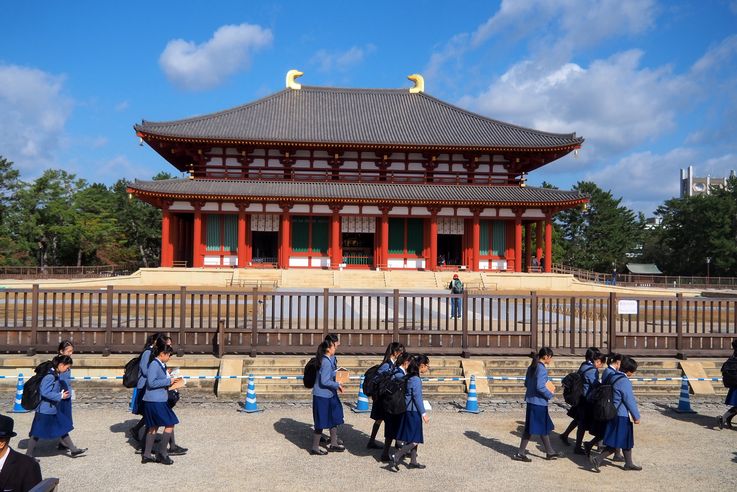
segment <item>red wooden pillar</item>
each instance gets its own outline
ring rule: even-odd
[[[512,272],[516,271],[516,267],[517,259],[515,255],[515,225],[513,221],[505,220],[505,227],[506,242],[505,249],[505,257],[507,264],[506,271]]]
[[[479,271],[480,253],[480,211],[474,211],[474,215],[472,220],[471,233],[471,258],[472,264],[470,270],[473,271]]]
[[[203,204],[194,204],[193,244],[193,267],[202,267],[204,263],[202,239],[203,225],[201,208]]]
[[[552,215],[547,215],[545,222],[545,264],[544,268],[546,273],[550,273],[552,270]]]
[[[518,213],[515,218],[514,225],[514,241],[515,261],[515,265],[514,272],[522,272],[522,224],[521,217]]]
[[[388,267],[389,252],[388,248],[389,238],[389,218],[388,214],[392,207],[379,207],[382,214],[380,218],[380,228],[381,232],[380,237],[381,242],[380,247],[381,266],[384,268]]]
[[[536,229],[536,256],[538,260],[538,265],[542,258],[543,252],[543,233],[544,225],[543,221],[537,221],[535,231]]]
[[[238,268],[244,268],[249,266],[252,260],[252,251],[250,241],[250,226],[248,216],[245,211],[246,205],[239,205],[238,224],[238,244],[237,248],[238,254]]]
[[[338,269],[342,261],[341,225],[339,212],[343,206],[331,206],[332,213],[330,225],[330,264],[332,269]]]
[[[162,227],[161,242],[160,265],[162,267],[173,267],[173,246],[171,237],[172,233],[171,227],[172,225],[171,214],[168,203],[164,203],[162,210]]]
[[[532,227],[532,222],[526,222],[524,226],[525,228],[525,263],[523,271],[528,272],[530,271],[531,260],[532,254],[532,239],[531,235]]]
[[[438,216],[439,208],[431,208],[430,210],[431,216],[429,220],[429,252],[430,250],[429,259],[429,264],[425,267],[432,271],[437,271],[437,257],[438,223]]]
[[[284,269],[288,269],[289,265],[289,260],[291,253],[290,238],[291,238],[289,209],[291,209],[291,205],[282,204],[281,206],[282,210],[280,226],[280,240],[278,259],[278,267]]]

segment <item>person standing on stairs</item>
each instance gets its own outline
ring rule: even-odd
[[[462,282],[459,278],[459,274],[454,274],[453,278],[450,283],[448,288],[455,296],[451,298],[451,319],[458,319],[462,318],[462,300],[460,297],[464,290],[464,286]]]

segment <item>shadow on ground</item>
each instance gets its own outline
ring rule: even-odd
[[[679,413],[675,411],[673,407],[667,405],[662,403],[655,403],[654,405],[657,411],[664,416],[683,422],[686,422],[698,425],[709,430],[718,430],[716,418],[712,416],[703,415],[698,413]]]
[[[307,423],[288,418],[283,418],[274,423],[274,429],[287,440],[300,449],[310,452],[312,444],[313,426]],[[338,427],[338,437],[343,440],[347,453],[360,457],[373,456],[378,460],[380,456],[381,450],[374,450],[366,448],[369,438],[367,434],[354,428],[351,424],[343,424]],[[327,430],[323,433],[327,435]]]

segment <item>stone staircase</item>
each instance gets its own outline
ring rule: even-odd
[[[431,290],[438,289],[437,281],[435,276],[435,272],[425,271],[411,271],[394,270],[384,272],[385,274],[387,288],[394,289],[406,289]]]
[[[388,272],[363,269],[361,270],[350,270],[336,271],[335,274],[336,281],[335,288],[354,289],[376,289],[383,290],[387,289],[386,276]]]

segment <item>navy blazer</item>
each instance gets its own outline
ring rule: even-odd
[[[407,390],[405,396],[405,402],[407,411],[416,411],[423,415],[426,413],[422,392],[422,382],[420,376],[414,375],[407,380]]]
[[[598,371],[594,365],[591,362],[587,361],[582,363],[578,370],[581,375],[583,379],[583,383],[584,397],[588,396],[592,388],[595,384],[599,382],[599,376]]]
[[[137,389],[143,389],[146,385],[146,379],[147,375],[148,367],[151,361],[153,361],[152,350],[150,347],[141,354],[139,362],[139,375],[137,385]]]
[[[36,410],[38,413],[50,415],[57,415],[57,405],[62,399],[62,384],[54,369],[51,369],[47,375],[43,377],[40,386],[41,403]]]
[[[335,376],[337,368],[331,358],[325,355],[322,359],[319,372],[312,390],[312,395],[324,398],[330,398],[337,394],[337,391],[340,385],[335,379]]]
[[[533,367],[529,367],[525,379],[525,388],[526,386],[525,400],[527,403],[544,406],[548,405],[549,400],[553,398],[554,394],[547,389],[546,384],[548,381],[548,372],[546,367],[542,362],[538,362],[537,368],[533,376]]]
[[[171,384],[171,378],[164,363],[157,358],[155,358],[148,367],[146,382],[146,391],[142,401],[151,402],[168,402],[168,388]]]
[[[602,373],[601,378],[601,382],[603,383],[604,381],[608,376],[617,372],[614,368],[608,365],[604,370]]]
[[[381,364],[376,373],[377,375],[390,371],[394,366],[394,365],[393,361],[389,361]]]
[[[39,463],[34,459],[9,448],[7,457],[4,465],[0,473],[0,491],[26,492],[30,490],[42,481],[42,477]]]
[[[624,373],[618,371],[609,378],[608,384],[612,384],[613,390],[613,398],[612,402],[617,409],[617,417],[627,417],[631,413],[633,420],[640,420],[640,415],[633,391],[632,383]]]

